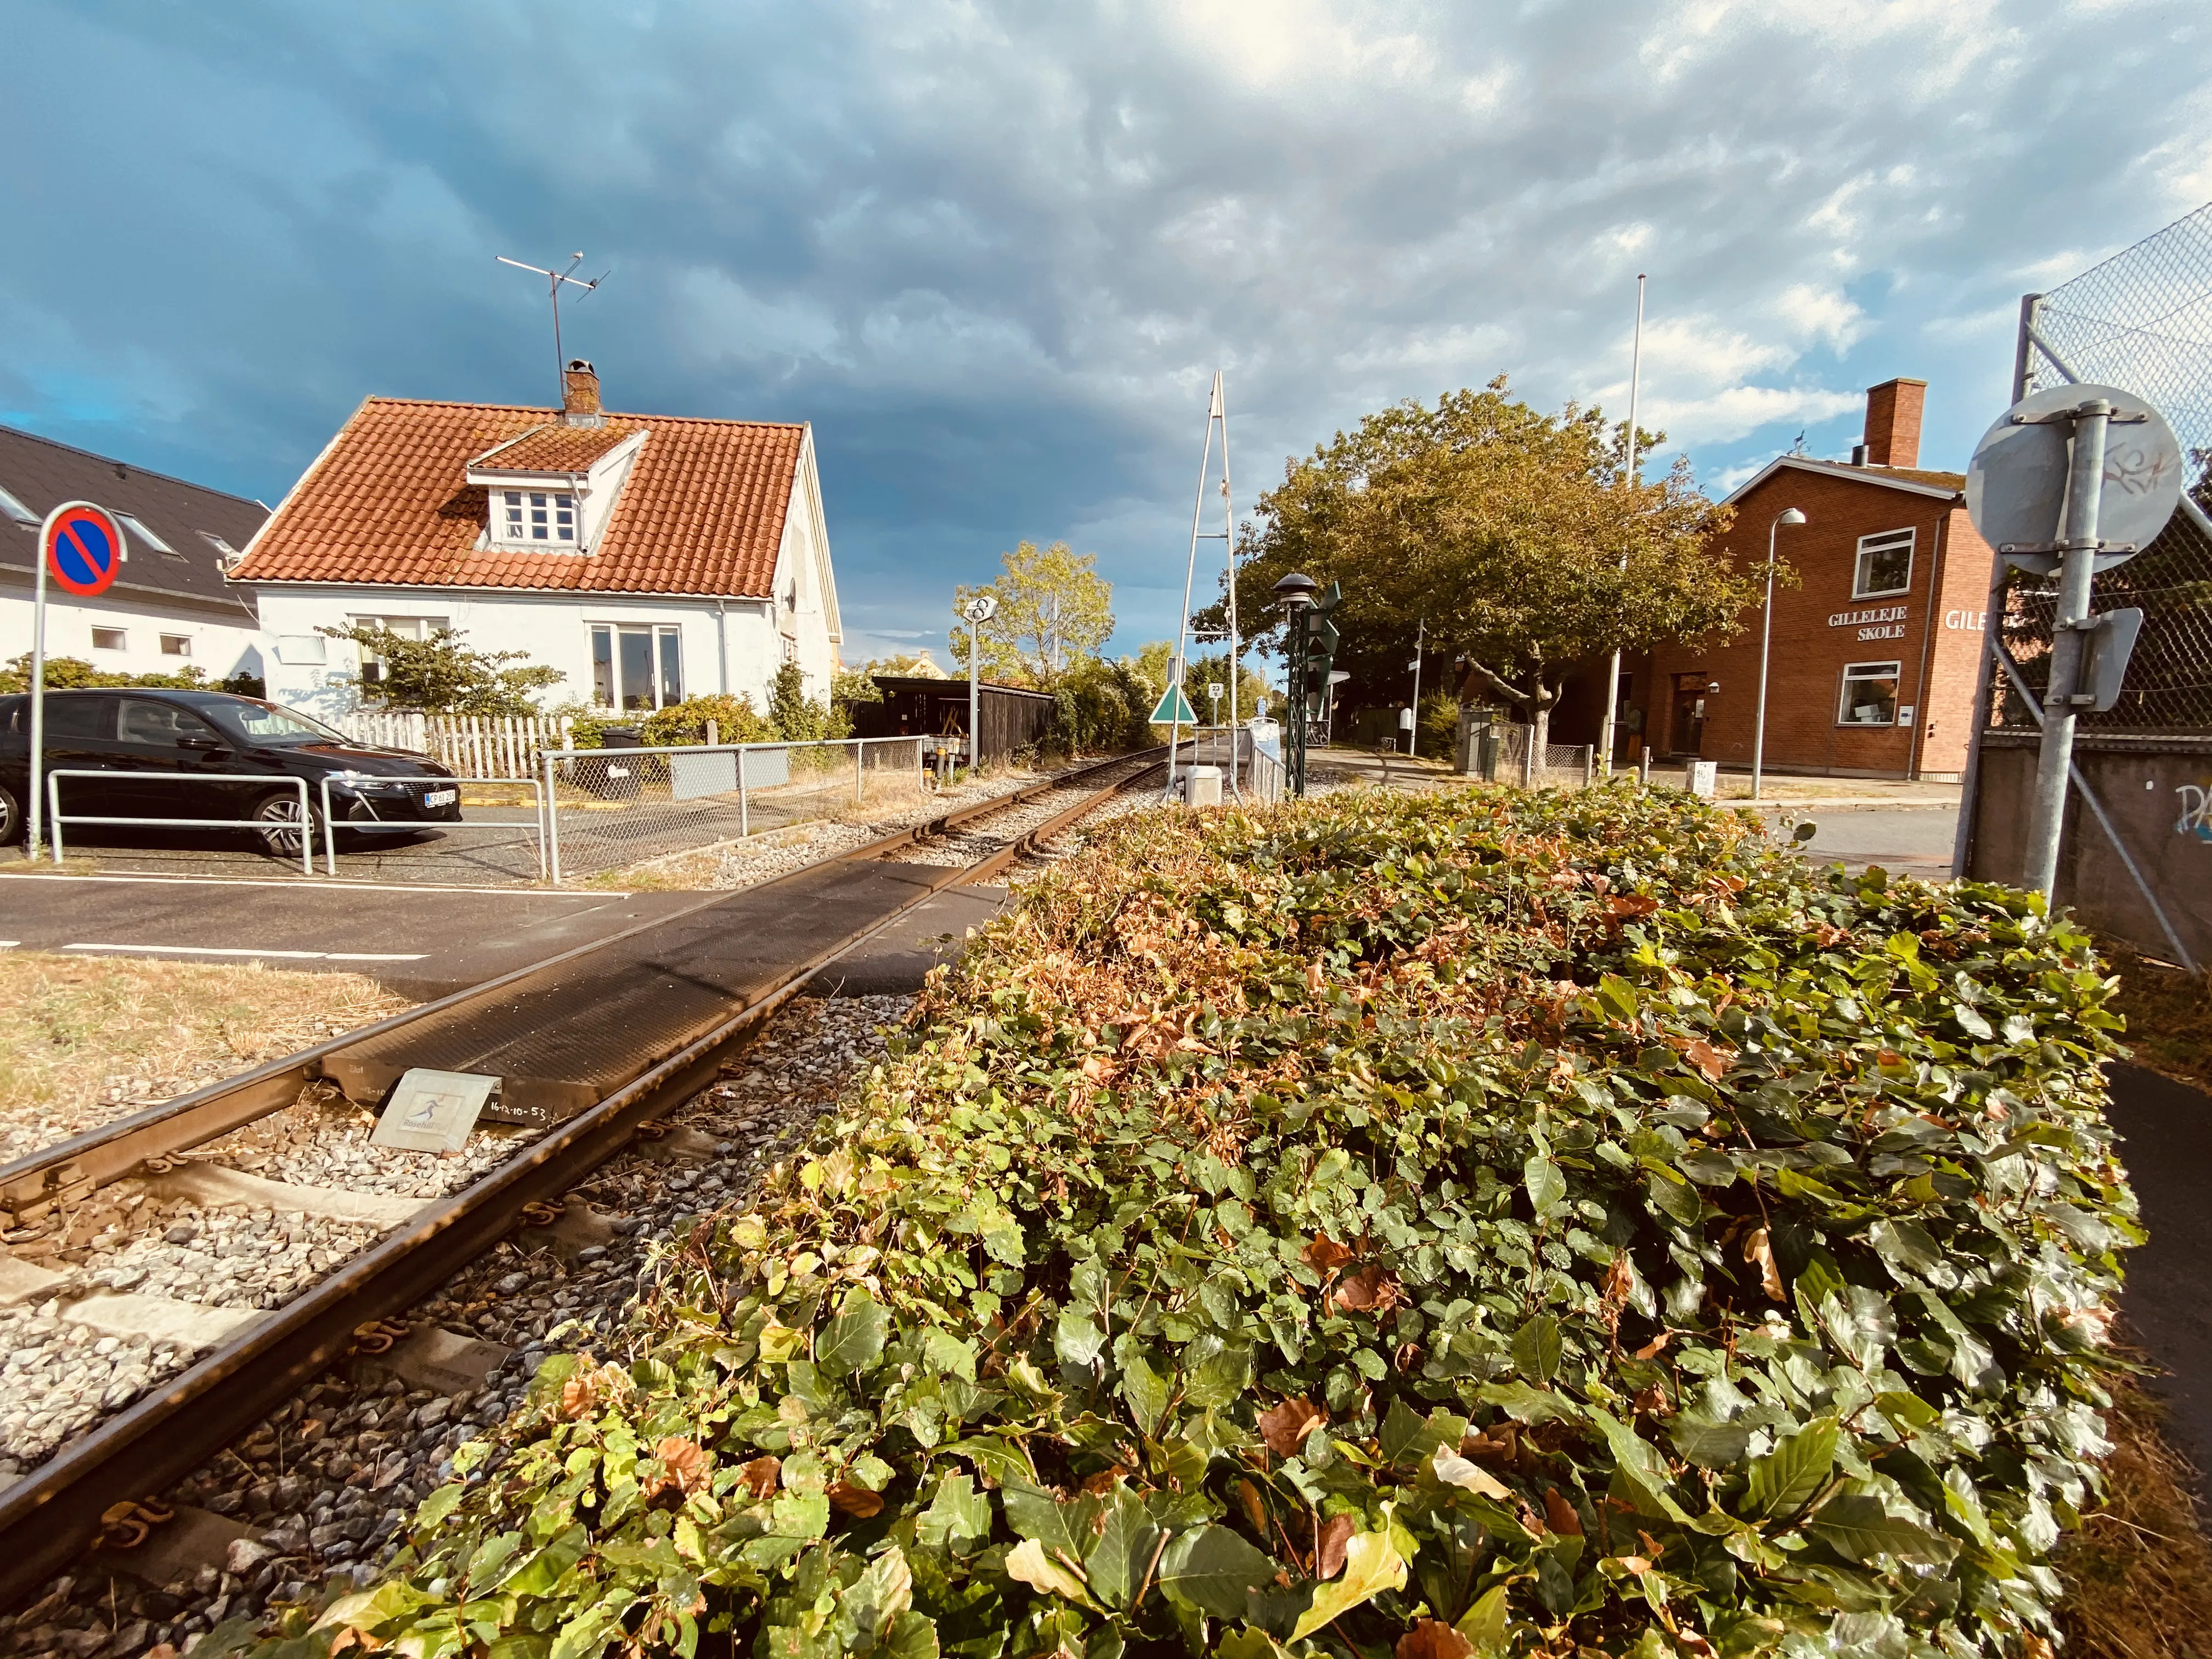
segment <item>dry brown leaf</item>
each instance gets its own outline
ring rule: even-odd
[[[766,1455],[746,1462],[739,1470],[741,1483],[749,1492],[756,1502],[765,1501],[774,1494],[780,1482],[781,1460],[773,1455]]]
[[[1653,1564],[1643,1556],[1627,1555],[1618,1558],[1619,1563],[1624,1571],[1639,1576],[1650,1571]]]
[[[1711,1080],[1718,1081],[1733,1066],[1735,1057],[1731,1052],[1719,1048],[1701,1038],[1693,1040],[1684,1049],[1685,1058]]]
[[[1401,1298],[1401,1283],[1379,1263],[1371,1262],[1358,1273],[1344,1279],[1334,1290],[1331,1298],[1338,1307],[1353,1311],[1373,1312],[1379,1316],[1389,1312]]]
[[[1352,1516],[1340,1513],[1324,1519],[1319,1529],[1314,1577],[1324,1581],[1334,1577],[1343,1570],[1350,1541],[1355,1531],[1355,1525]]]
[[[1307,964],[1306,979],[1310,992],[1317,994],[1322,991],[1325,982],[1323,969],[1319,958]]]
[[[1279,1456],[1287,1457],[1295,1455],[1312,1429],[1325,1425],[1327,1415],[1303,1397],[1293,1396],[1257,1416],[1257,1425],[1268,1448]]]
[[[1555,1488],[1547,1487],[1545,1494],[1546,1518],[1551,1531],[1580,1537],[1583,1530],[1580,1516],[1571,1504]]]
[[[1496,1425],[1462,1438],[1459,1448],[1460,1455],[1473,1461],[1510,1464],[1518,1459],[1518,1425],[1510,1419],[1504,1419]]]
[[[1634,1285],[1634,1273],[1626,1251],[1616,1252],[1608,1269],[1602,1289],[1602,1299],[1608,1308],[1617,1308],[1626,1302]]]
[[[1658,900],[1644,894],[1615,894],[1607,899],[1605,908],[1607,915],[1616,919],[1637,917],[1655,913],[1659,908]]]
[[[830,1485],[825,1494],[832,1508],[859,1519],[867,1519],[881,1512],[885,1504],[881,1494],[844,1482]]]
[[[1240,1480],[1237,1484],[1238,1495],[1246,1516],[1261,1540],[1267,1540],[1269,1531],[1267,1512],[1256,1486],[1249,1480]]]
[[[1317,1234],[1301,1253],[1301,1261],[1325,1274],[1330,1274],[1352,1259],[1353,1252],[1346,1247],[1338,1244],[1325,1235]]]
[[[1081,1484],[1080,1491],[1086,1495],[1099,1496],[1110,1492],[1115,1482],[1128,1473],[1127,1468],[1118,1463],[1085,1479]]]
[[[1753,1231],[1745,1239],[1742,1247],[1743,1261],[1759,1266],[1763,1289],[1771,1299],[1780,1302],[1785,1299],[1785,1291],[1774,1256],[1767,1230],[1762,1227]]]
[[[599,1395],[596,1373],[580,1370],[565,1381],[562,1386],[560,1406],[562,1416],[573,1420],[585,1417],[596,1407]]]
[[[1665,1349],[1671,1339],[1671,1332],[1662,1329],[1648,1344],[1635,1352],[1634,1358],[1640,1360],[1648,1360],[1654,1358]]]
[[[1452,1626],[1436,1620],[1422,1619],[1398,1641],[1394,1650],[1396,1659],[1467,1659],[1474,1651],[1474,1644]]]
[[[1662,1416],[1672,1414],[1672,1407],[1664,1389],[1657,1383],[1653,1383],[1638,1391],[1633,1398],[1633,1409],[1638,1415]]]
[[[708,1467],[705,1452],[697,1443],[682,1437],[667,1437],[655,1445],[655,1455],[663,1466],[664,1473],[649,1479],[644,1493],[648,1501],[664,1492],[673,1489],[686,1497],[705,1491],[708,1483]]]

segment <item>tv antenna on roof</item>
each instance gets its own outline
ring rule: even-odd
[[[502,256],[495,256],[499,263],[547,276],[556,342],[556,404],[565,403],[567,386],[565,376],[566,360],[562,346],[559,310],[559,288],[564,283],[578,287],[587,294],[596,289],[611,271],[603,272],[600,277],[586,282],[576,279],[571,274],[584,257],[580,250],[573,255],[571,264],[565,270],[557,271],[530,265]]]

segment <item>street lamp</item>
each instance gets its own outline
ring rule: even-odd
[[[1309,613],[1320,587],[1312,578],[1295,571],[1279,580],[1271,591],[1286,612],[1290,630],[1287,659],[1286,687],[1290,702],[1286,752],[1291,793],[1300,798],[1304,794],[1305,772],[1304,762],[1307,724],[1306,665]]]
[[[1808,522],[1803,512],[1791,506],[1777,515],[1770,526],[1769,556],[1766,565],[1765,590],[1751,792],[1752,800],[1761,799],[1764,738],[1765,720],[1773,591],[1775,577],[1777,535],[1781,526],[1802,526]]]

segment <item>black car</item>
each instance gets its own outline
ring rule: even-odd
[[[324,780],[328,780],[331,817],[341,830],[376,834],[379,821],[459,821],[458,785],[395,780],[451,777],[451,769],[421,754],[361,744],[297,711],[262,700],[211,691],[125,689],[48,691],[44,697],[44,767],[46,772],[94,770],[102,775],[59,779],[59,808],[66,817],[251,819],[269,827],[258,832],[272,853],[299,856],[300,791],[277,778],[305,780],[313,834],[320,837]],[[21,694],[0,697],[0,845],[13,844],[25,835],[29,764],[30,697]],[[155,782],[153,775],[190,781]]]

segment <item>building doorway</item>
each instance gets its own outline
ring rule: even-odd
[[[1673,754],[1695,756],[1701,753],[1708,682],[1704,672],[1675,675],[1674,718],[1670,730]]]

